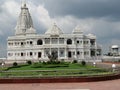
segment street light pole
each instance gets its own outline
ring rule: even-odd
[[[115,72],[116,65],[114,64],[112,64],[112,71]]]

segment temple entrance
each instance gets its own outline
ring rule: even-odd
[[[70,50],[68,53],[68,58],[71,58],[72,56],[72,52]]]
[[[38,52],[38,58],[41,58],[41,54],[42,56],[41,52]]]
[[[95,50],[91,50],[91,56],[95,56]]]

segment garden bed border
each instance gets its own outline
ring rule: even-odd
[[[30,83],[73,83],[80,82],[78,83],[83,82],[91,82],[104,81],[111,80],[120,79],[120,74],[114,74],[110,75],[98,76],[92,76],[88,77],[90,76],[82,77],[54,77],[40,78],[0,78],[0,84],[5,84],[20,83],[27,83],[25,84]]]

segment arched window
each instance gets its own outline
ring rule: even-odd
[[[30,45],[34,44],[32,43],[34,42],[30,41]]]
[[[34,55],[32,54],[34,53],[30,52],[30,56]]]
[[[81,52],[77,51],[77,55],[80,55],[80,53]]]
[[[72,44],[72,40],[70,39],[68,39],[67,42],[67,44]]]
[[[44,42],[40,39],[37,41],[37,45],[42,45],[43,43]]]

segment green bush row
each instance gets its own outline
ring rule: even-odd
[[[28,61],[26,62],[28,65],[32,65],[32,67],[39,67],[40,68],[40,67],[43,67],[44,64],[46,67],[62,67],[63,66],[63,67],[67,67],[69,65],[69,63],[63,61],[47,61],[47,62],[43,61],[43,62],[39,62],[39,63],[32,63],[32,61]],[[18,67],[18,63],[16,62],[13,63],[13,67]],[[85,66],[86,65],[86,62],[85,61],[81,61],[81,65]],[[73,60],[73,62],[72,63],[78,63],[78,61],[77,60]],[[47,65],[47,66],[46,65]]]
[[[50,64],[38,63],[34,63],[34,65],[33,63],[31,67],[34,68],[50,68],[63,67],[69,67],[69,64]]]

